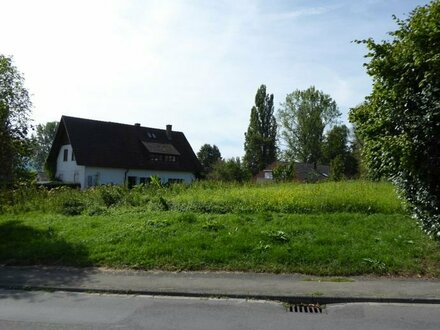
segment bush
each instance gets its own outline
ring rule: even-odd
[[[150,209],[154,211],[167,211],[171,208],[170,207],[165,199],[161,196],[160,196],[152,199],[149,203]]]
[[[295,174],[294,169],[294,164],[292,161],[291,163],[283,164],[278,165],[278,166],[273,169],[273,177],[276,182],[285,182],[292,181],[294,177]]]
[[[99,192],[102,200],[104,202],[105,206],[109,207],[118,203],[121,201],[124,195],[123,188],[119,186],[112,186],[108,185],[110,186],[104,186],[99,188]]]
[[[420,221],[426,233],[440,238],[440,150],[439,146],[440,136],[440,58],[439,54],[440,44],[440,1],[432,1],[427,6],[417,7],[406,20],[395,19],[399,29],[390,33],[392,40],[378,43],[371,39],[358,42],[365,43],[369,51],[367,57],[371,60],[365,65],[368,73],[373,78],[373,88],[365,103],[351,110],[349,120],[356,125],[356,129],[364,143],[363,153],[373,176],[377,178],[385,177],[391,179],[399,189],[403,197],[407,200],[415,215]]]
[[[339,181],[343,179],[345,170],[344,159],[343,155],[338,155],[330,161],[330,179],[334,181]]]
[[[190,224],[197,222],[197,216],[193,213],[182,213],[184,214],[180,214],[178,218],[178,221]]]
[[[68,199],[64,201],[63,201],[61,205],[61,213],[65,215],[72,216],[79,215],[84,211],[86,207],[85,203],[78,199]]]

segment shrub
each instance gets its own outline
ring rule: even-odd
[[[124,196],[122,187],[118,186],[112,186],[108,185],[110,186],[104,186],[99,188],[99,192],[102,200],[107,207],[109,207],[118,203],[122,200],[123,196]]]
[[[61,207],[61,213],[65,215],[72,216],[79,215],[85,210],[86,206],[84,202],[78,199],[67,199],[62,202]]]
[[[178,218],[178,221],[190,224],[193,223],[197,222],[197,216],[193,213],[182,213],[184,214],[180,214]]]
[[[292,181],[295,175],[294,167],[294,163],[292,162],[293,163],[281,164],[277,166],[273,169],[273,179],[277,182],[285,182]]]
[[[335,181],[339,181],[343,178],[345,170],[344,158],[342,155],[338,155],[330,161],[330,179]]]
[[[160,196],[153,198],[149,203],[150,209],[154,211],[168,211],[170,208],[167,201],[161,196]]]
[[[439,54],[440,44],[440,1],[431,1],[428,5],[414,9],[406,20],[395,19],[398,26],[397,30],[389,33],[391,39],[377,43],[372,38],[358,42],[365,43],[369,51],[366,56],[370,61],[364,65],[373,81],[372,93],[367,97],[364,103],[350,111],[350,121],[356,125],[356,129],[363,142],[363,154],[371,172],[376,178],[385,177],[391,179],[399,189],[402,195],[409,203],[414,213],[427,233],[440,239],[440,150],[439,146],[440,134],[440,58]]]

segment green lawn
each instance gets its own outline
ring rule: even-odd
[[[415,221],[407,216],[389,184],[358,181],[336,183],[254,186],[199,184],[189,187],[180,186],[164,189],[141,188],[128,192],[113,188],[102,188],[85,192],[59,191],[31,193],[16,192],[15,205],[9,205],[0,216],[0,263],[15,265],[43,264],[48,265],[99,266],[175,270],[224,270],[278,272],[296,272],[319,275],[385,274],[411,276],[440,276],[440,245],[426,236]],[[72,216],[61,214],[72,209],[79,205],[80,215]],[[29,196],[20,201],[19,194]]]

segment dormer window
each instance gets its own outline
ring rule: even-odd
[[[66,162],[68,161],[68,149],[64,149],[63,154],[63,161]]]

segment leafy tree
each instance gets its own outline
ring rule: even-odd
[[[24,86],[24,79],[12,62],[12,58],[0,54],[0,165],[0,188],[13,184],[19,180],[27,177],[28,172],[26,166],[31,150],[30,144],[27,136],[29,128],[29,115],[31,107],[31,102],[27,91]]]
[[[232,182],[243,182],[249,180],[251,176],[251,174],[247,168],[241,163],[240,158],[231,158],[227,160],[221,160],[214,164],[212,172],[208,175],[208,179],[217,181]]]
[[[389,178],[395,183],[406,199],[427,233],[440,238],[440,78],[440,1],[432,1],[429,5],[418,7],[404,20],[394,18],[398,26],[397,30],[389,33],[391,40],[377,43],[371,39],[362,41],[370,51],[365,56],[371,60],[365,64],[368,73],[373,79],[373,88],[365,103],[351,110],[349,119],[355,123],[357,131],[363,142],[363,153],[369,167],[375,176]]]
[[[285,100],[278,112],[278,120],[281,126],[281,138],[284,142],[286,148],[284,151],[284,158],[291,161],[298,161],[306,163],[313,163],[315,166],[322,157],[322,146],[324,129],[328,126],[336,121],[340,114],[336,104],[329,95],[323,93],[313,86],[303,91],[297,90],[287,95]]]
[[[341,155],[344,159],[348,152],[348,145],[349,129],[344,125],[337,125],[332,128],[326,135],[322,147],[322,161],[325,163],[330,163],[336,156]]]
[[[345,159],[344,155],[338,154],[331,160],[330,165],[330,179],[334,180],[335,181],[339,181],[344,178],[345,166]]]
[[[58,122],[54,121],[55,122],[48,122],[45,124],[38,124],[36,127],[36,133],[32,137],[33,146],[34,152],[31,161],[32,165],[36,170],[41,171],[44,169],[45,162],[48,155],[54,139],[57,128]]]
[[[255,99],[255,106],[251,109],[250,122],[247,132],[245,135],[245,142],[244,147],[245,151],[244,162],[246,167],[254,174],[263,169],[269,164],[276,160],[276,138],[277,126],[275,118],[273,114],[274,110],[273,103],[273,94],[266,94],[266,85],[261,85],[256,94]]]
[[[344,125],[336,125],[325,136],[322,148],[322,163],[330,164],[331,172],[334,172],[332,177],[337,180],[341,179],[345,176],[350,178],[358,176],[359,172],[358,166],[357,151],[358,145],[356,140],[350,142],[350,130]],[[336,167],[332,168],[334,164]]]
[[[205,176],[211,172],[215,163],[221,160],[221,154],[219,149],[216,145],[204,144],[200,149],[200,150],[197,154],[197,156],[203,168],[203,172],[202,175]]]
[[[282,163],[277,166],[273,169],[273,179],[277,182],[283,182],[292,181],[294,177],[295,174],[294,163],[292,162],[288,163]]]

